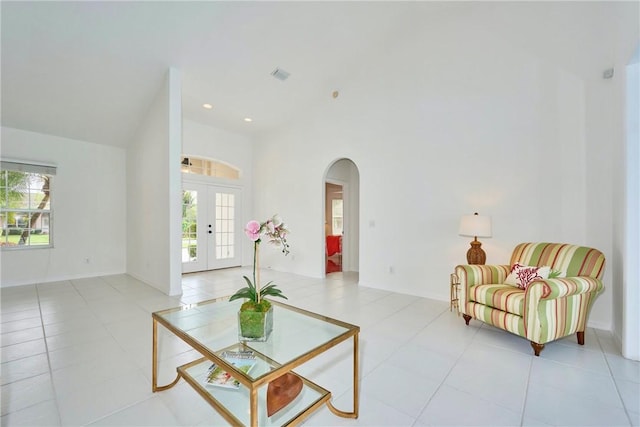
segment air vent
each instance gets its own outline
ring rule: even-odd
[[[281,81],[285,81],[290,75],[290,73],[278,68],[275,69],[275,70],[271,72],[271,75],[275,77],[277,79]]]

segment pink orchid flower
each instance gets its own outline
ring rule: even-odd
[[[255,220],[252,220],[247,223],[245,230],[246,235],[253,241],[257,241],[260,237],[260,230],[261,226],[259,222]]]

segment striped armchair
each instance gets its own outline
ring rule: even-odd
[[[454,269],[459,282],[459,293],[460,309],[467,325],[474,318],[525,338],[530,342],[537,357],[546,343],[576,333],[578,344],[583,345],[588,313],[595,299],[604,289],[601,279],[605,262],[604,255],[596,249],[574,245],[553,243],[521,243],[514,248],[509,265],[459,265]],[[505,283],[515,263],[525,266],[550,267],[551,278],[544,279],[536,278],[523,289]]]

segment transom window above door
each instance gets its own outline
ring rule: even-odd
[[[181,156],[181,169],[182,173],[187,173],[236,180],[240,179],[240,170],[228,164],[216,160],[212,160],[190,156]]]

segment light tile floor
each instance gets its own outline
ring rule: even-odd
[[[539,357],[534,357],[527,341],[473,320],[467,327],[461,318],[449,311],[448,303],[357,286],[357,276],[339,273],[322,280],[265,270],[263,280],[276,280],[292,304],[361,326],[361,399],[359,420],[338,419],[323,407],[304,423],[310,426],[358,425],[375,426],[438,426],[442,425],[531,426],[627,426],[640,424],[640,363],[622,358],[609,331],[587,330],[585,347],[576,345],[574,337],[548,344]],[[6,426],[192,426],[225,425],[225,421],[184,382],[165,392],[151,393],[151,312],[230,294],[243,285],[241,277],[247,269],[230,269],[183,276],[183,296],[171,298],[129,276],[119,275],[1,289],[1,425]],[[342,345],[300,367],[299,372],[331,390],[336,407],[347,409],[352,406],[350,345]],[[175,375],[174,367],[198,356],[178,339],[165,334],[162,339],[160,383],[169,382]]]

